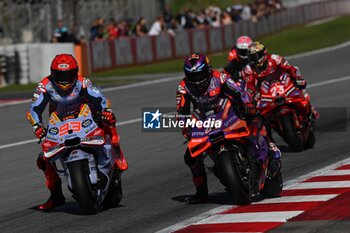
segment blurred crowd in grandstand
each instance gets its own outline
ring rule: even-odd
[[[136,21],[133,19],[124,19],[116,20],[112,17],[108,22],[104,19],[98,16],[92,23],[90,29],[89,38],[86,31],[77,25],[73,25],[70,30],[59,21],[52,37],[52,42],[71,42],[78,44],[83,41],[90,40],[90,41],[113,40],[120,37],[154,35],[158,35],[163,32],[173,35],[179,30],[209,27],[218,27],[222,25],[227,25],[235,23],[242,20],[251,20],[257,22],[273,14],[284,9],[281,0],[255,0],[253,3],[244,5],[233,5],[225,9],[221,9],[215,5],[211,5],[199,12],[194,12],[191,8],[174,15],[169,8],[165,9],[162,15],[157,18],[153,23],[148,24],[145,18],[141,17]]]

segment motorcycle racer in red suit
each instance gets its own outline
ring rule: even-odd
[[[263,80],[268,76],[275,75],[274,77],[279,77],[281,74],[281,72],[285,72],[289,74],[293,80],[295,84],[304,94],[305,99],[310,102],[310,97],[306,90],[306,81],[301,75],[298,67],[291,65],[286,59],[281,56],[267,53],[265,46],[260,42],[254,42],[249,46],[248,51],[249,64],[244,68],[241,75],[247,83],[247,91],[253,99],[259,98],[260,89],[260,85]],[[312,116],[315,120],[319,117],[319,113],[311,106],[312,112]],[[268,130],[270,139],[273,143],[273,141],[271,134],[271,129]]]
[[[248,54],[248,48],[252,43],[253,42],[251,38],[247,36],[240,36],[236,41],[236,43],[234,47],[230,52],[228,56],[228,60],[227,64],[224,69],[231,77],[234,81],[239,81],[240,78],[241,80],[241,72],[249,62],[247,54]]]
[[[241,112],[243,116],[248,118],[254,116],[256,112],[256,108],[251,102],[248,95],[244,92],[242,88],[239,86],[223,72],[212,70],[208,58],[202,54],[195,53],[185,59],[184,68],[185,77],[178,86],[177,93],[177,106],[178,118],[187,118],[191,113],[191,102],[195,110],[198,109],[202,112],[206,112],[216,107],[220,98],[228,98],[237,109],[237,112]],[[189,204],[203,203],[208,201],[208,196],[207,177],[203,163],[196,158],[192,158],[189,150],[187,148],[184,158],[185,162],[190,168],[193,178],[193,182],[196,188],[196,193],[192,198],[188,200]],[[256,165],[253,174],[258,175],[262,162],[266,160],[267,146],[260,133],[258,125],[251,124],[255,132],[249,140],[249,148],[252,159]],[[188,139],[191,135],[191,128],[183,128],[182,131],[184,137]]]
[[[43,124],[42,119],[42,114],[48,103],[49,105],[49,113],[56,112],[61,115],[74,113],[80,107],[82,103],[88,103],[96,114],[101,114],[102,126],[106,133],[110,135],[112,144],[116,151],[118,158],[115,162],[117,167],[122,171],[127,169],[128,165],[120,148],[119,137],[115,127],[116,121],[115,116],[110,108],[110,101],[102,94],[98,88],[94,86],[90,80],[82,76],[78,75],[78,65],[74,57],[69,54],[59,54],[53,60],[51,64],[51,74],[43,79],[38,85],[33,97],[29,112],[27,114],[27,118],[31,124],[35,135],[39,140],[46,136],[46,129]],[[64,204],[65,200],[61,187],[61,180],[54,168],[44,157],[39,155],[37,162],[38,167],[44,172],[46,179],[46,185],[51,194],[47,202],[38,207],[39,210],[50,210],[57,206]]]

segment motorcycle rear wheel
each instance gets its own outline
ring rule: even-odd
[[[246,205],[251,203],[251,198],[249,190],[247,190],[247,188],[244,184],[239,173],[237,165],[235,162],[233,153],[230,151],[225,151],[221,153],[220,154],[218,159],[219,161],[220,171],[220,175],[224,182],[226,187],[234,202],[234,204],[239,205]]]
[[[288,114],[280,116],[280,120],[282,127],[282,133],[285,139],[285,140],[289,146],[293,151],[300,152],[303,150],[303,145],[301,137],[299,136],[294,126],[293,117],[291,114]]]
[[[81,210],[83,214],[97,214],[98,210],[97,204],[93,194],[93,189],[89,179],[89,175],[88,160],[79,160],[67,164],[69,171],[72,184],[72,190],[74,197],[78,202]]]

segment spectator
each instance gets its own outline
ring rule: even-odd
[[[169,6],[166,6],[163,13],[163,16],[165,24],[165,28],[167,29],[171,29],[172,27],[173,20],[173,16],[170,10]]]
[[[119,33],[119,37],[124,37],[128,36],[128,30],[126,25],[126,21],[124,20],[120,20],[117,25],[117,26]]]
[[[118,38],[119,36],[119,30],[115,21],[113,18],[111,18],[109,24],[107,28],[108,36],[108,40],[114,40]]]
[[[254,2],[248,5],[233,5],[224,10],[215,5],[211,5],[197,13],[190,9],[183,11],[174,17],[168,6],[165,8],[162,16],[159,16],[156,21],[152,23],[149,32],[147,29],[146,20],[141,16],[135,25],[133,19],[122,19],[117,22],[112,18],[109,22],[107,26],[105,26],[105,20],[98,16],[92,23],[90,29],[90,41],[113,40],[120,37],[125,37],[133,35],[139,36],[152,35],[158,35],[163,31],[167,30],[171,35],[175,35],[176,31],[187,29],[211,27],[219,27],[222,25],[228,25],[243,20],[250,20],[254,22],[264,19],[277,12],[284,9],[281,0],[255,0]],[[76,24],[72,29],[72,33],[64,26],[60,19],[57,23],[58,27],[55,29],[51,40],[54,42],[71,42],[78,43],[85,37],[81,33],[81,31]]]
[[[202,10],[201,12],[197,14],[196,18],[195,22],[196,20],[197,27],[202,28],[210,25],[211,20],[210,19],[206,14],[205,10]]]
[[[258,5],[256,15],[257,21],[261,20],[265,17],[266,17],[268,13],[267,8],[267,7],[266,3],[262,3]]]
[[[80,30],[79,26],[75,24],[74,24],[72,28],[70,33],[68,33],[66,42],[68,42],[73,43],[77,45],[81,43],[81,41],[83,38],[84,37],[80,34],[82,33]]]
[[[251,19],[252,15],[251,14],[251,9],[250,5],[246,5],[244,6],[243,6],[241,14],[241,19],[243,20],[247,20]]]
[[[164,20],[162,16],[158,17],[157,19],[152,25],[149,32],[148,31],[148,35],[154,36],[155,35],[159,35],[164,29]]]
[[[215,11],[214,10],[211,22],[211,26],[215,27],[219,27],[221,25],[220,22],[220,16],[219,12]]]
[[[136,24],[134,28],[134,34],[137,36],[143,36],[147,35],[148,31],[146,27],[146,20],[142,17],[140,17]]]
[[[98,18],[97,25],[97,29],[96,38],[95,36],[94,41],[101,41],[107,38],[107,31],[105,30],[104,23],[105,23],[104,19],[100,18]]]
[[[223,14],[222,12],[221,19],[221,24],[223,25],[227,25],[232,24],[232,19],[230,15],[226,12],[224,12]]]
[[[173,36],[175,35],[177,31],[182,30],[182,28],[179,23],[178,20],[177,21],[174,17],[171,22],[171,25],[169,29],[168,28],[168,33]]]
[[[231,10],[230,14],[233,22],[237,22],[241,20],[242,20],[241,15],[241,14],[243,7],[242,5],[234,5],[231,9]]]
[[[100,25],[101,19],[102,18],[98,17],[92,22],[92,26],[90,28],[90,40],[93,41],[97,38],[100,31],[100,27],[103,25]]]
[[[67,27],[64,26],[62,20],[58,20],[57,23],[57,27],[54,32],[54,37],[56,37],[57,41],[58,42],[62,43],[63,42],[67,42],[68,36],[69,31]]]

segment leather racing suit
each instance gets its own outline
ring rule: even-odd
[[[190,115],[191,113],[190,107],[192,102],[195,109],[210,108],[215,106],[220,98],[228,98],[233,103],[232,106],[236,106],[240,109],[244,108],[245,104],[250,103],[250,99],[246,92],[223,72],[213,71],[210,83],[207,90],[204,94],[199,95],[190,89],[186,84],[186,80],[184,78],[180,83],[177,90],[177,111],[179,115]],[[192,179],[197,191],[196,195],[204,202],[208,195],[207,178],[204,166],[202,162],[195,158],[192,158],[188,149],[187,148],[184,158],[186,165],[188,165],[194,178]],[[252,161],[255,161],[258,167],[256,173],[258,174],[261,163],[267,159],[267,146],[265,140],[261,140],[260,129],[261,126],[251,124],[250,127],[254,129],[255,134],[248,138],[249,142],[249,149],[248,154],[252,157]]]
[[[56,89],[52,81],[50,76],[47,76],[39,83],[34,94],[27,117],[32,126],[36,124],[42,124],[42,114],[48,103],[49,105],[49,113],[56,112],[59,114],[72,114],[80,107],[82,103],[87,103],[92,110],[93,113],[100,112],[105,109],[110,109],[110,101],[102,94],[98,88],[94,86],[90,80],[79,75],[76,84],[72,87],[72,91],[65,95],[59,94]],[[49,161],[43,158],[43,156],[39,155],[37,162],[39,169],[43,170],[46,178],[46,186],[51,192],[61,184],[61,179]],[[116,149],[117,154],[119,157],[115,162],[119,169],[123,170],[127,170],[127,164],[122,151],[120,150],[119,143],[119,136],[114,126],[105,127],[105,125],[103,128],[107,134],[111,135],[111,143]],[[108,159],[99,158],[98,166],[102,171],[112,164],[105,164],[109,163]],[[125,165],[123,167],[119,165]]]

